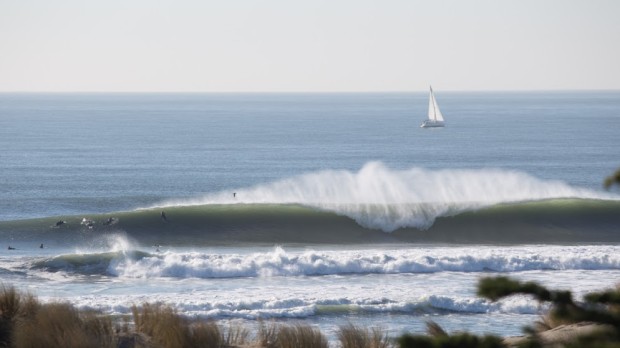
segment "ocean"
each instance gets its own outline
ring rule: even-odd
[[[334,343],[338,327],[349,324],[383,328],[392,338],[405,332],[422,333],[428,320],[435,321],[448,331],[518,335],[544,313],[546,306],[519,295],[494,303],[475,296],[478,279],[499,274],[572,291],[578,299],[586,293],[615,286],[620,278],[620,189],[603,190],[603,180],[620,166],[620,91],[557,92],[446,92],[434,91],[447,124],[445,128],[421,129],[428,107],[428,93],[230,93],[214,94],[2,93],[0,101],[0,282],[34,294],[42,301],[67,301],[82,309],[94,309],[113,315],[131,314],[131,306],[147,302],[167,303],[184,315],[255,326],[262,320],[306,323],[320,328]]]

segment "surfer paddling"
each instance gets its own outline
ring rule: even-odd
[[[9,245],[8,248],[8,250],[16,250],[16,248]]]
[[[104,225],[112,225],[118,222],[118,219],[113,217],[111,217],[107,219],[104,223]]]

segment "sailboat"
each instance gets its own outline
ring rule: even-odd
[[[444,119],[439,108],[436,100],[431,85],[430,89],[429,106],[428,113],[428,117],[420,126],[421,128],[438,127],[444,127],[445,125]]]

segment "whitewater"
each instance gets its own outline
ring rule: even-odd
[[[606,200],[619,200],[620,196],[581,188],[572,187],[561,181],[544,181],[522,172],[493,169],[465,170],[440,170],[434,171],[418,168],[403,170],[391,170],[380,162],[368,162],[357,172],[332,170],[306,174],[255,187],[229,190],[193,199],[167,201],[148,208],[162,208],[184,206],[228,204],[298,204],[316,208],[352,218],[363,227],[391,232],[399,228],[410,227],[428,229],[438,217],[451,215],[500,204],[570,198]]]
[[[515,336],[545,313],[546,305],[518,295],[495,303],[476,297],[476,284],[481,277],[499,275],[538,282],[555,289],[570,289],[579,300],[587,293],[615,286],[620,276],[620,190],[602,190],[602,181],[620,165],[613,150],[620,147],[620,96],[619,92],[437,93],[450,124],[443,129],[425,130],[417,127],[426,114],[427,94],[417,93],[267,94],[0,94],[0,282],[37,295],[44,302],[67,301],[82,309],[93,309],[116,316],[130,314],[133,304],[166,303],[185,315],[256,327],[260,321],[303,322],[320,328],[333,342],[339,326],[349,324],[384,328],[392,337],[405,332],[423,333],[428,319],[448,330]]]

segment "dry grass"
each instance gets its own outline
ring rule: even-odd
[[[370,329],[357,327],[351,324],[339,327],[338,337],[339,341],[343,348],[385,348],[390,347],[390,341],[386,333],[379,328],[374,328]]]
[[[37,311],[40,306],[36,298],[32,295],[19,292],[13,287],[7,287],[1,284],[0,289],[0,346],[11,346],[13,340],[12,336],[15,328],[24,318],[30,317]]]
[[[257,336],[257,347],[276,348],[278,330],[278,326],[275,324],[266,325],[263,321],[260,321]]]
[[[132,310],[135,327],[135,331],[149,336],[158,347],[186,347],[192,340],[192,331],[186,321],[175,312],[172,308],[160,305],[143,304],[141,307],[133,306]],[[200,335],[205,334],[201,331]]]
[[[440,325],[433,321],[429,321],[426,323],[427,331],[428,335],[434,337],[438,338],[439,337],[446,337],[449,335],[443,329]]]
[[[249,343],[249,337],[250,333],[248,329],[243,327],[239,325],[233,325],[231,324],[226,332],[226,337],[225,342],[226,346],[240,346],[245,345]]]
[[[91,312],[80,312],[71,305],[64,303],[53,303],[40,306],[38,310],[31,316],[25,317],[15,328],[13,334],[13,346],[19,347],[116,347],[116,340],[113,325],[109,318],[99,316]]]
[[[328,348],[328,342],[325,336],[317,329],[311,326],[302,324],[288,325],[278,325],[274,323],[267,325],[261,322],[258,332],[258,336],[254,347],[275,348]]]
[[[140,307],[134,306],[132,310],[135,327],[135,332],[150,338],[152,346],[165,348],[170,347],[199,347],[210,348],[231,347],[244,345],[248,343],[249,331],[243,327],[231,325],[226,331],[221,330],[219,326],[213,321],[193,321],[180,316],[175,310],[170,307],[162,305],[154,305],[146,303]],[[135,342],[135,335],[131,340]]]
[[[326,338],[319,330],[308,325],[297,324],[290,326],[281,326],[278,332],[277,339],[279,348],[328,348],[328,342]]]

